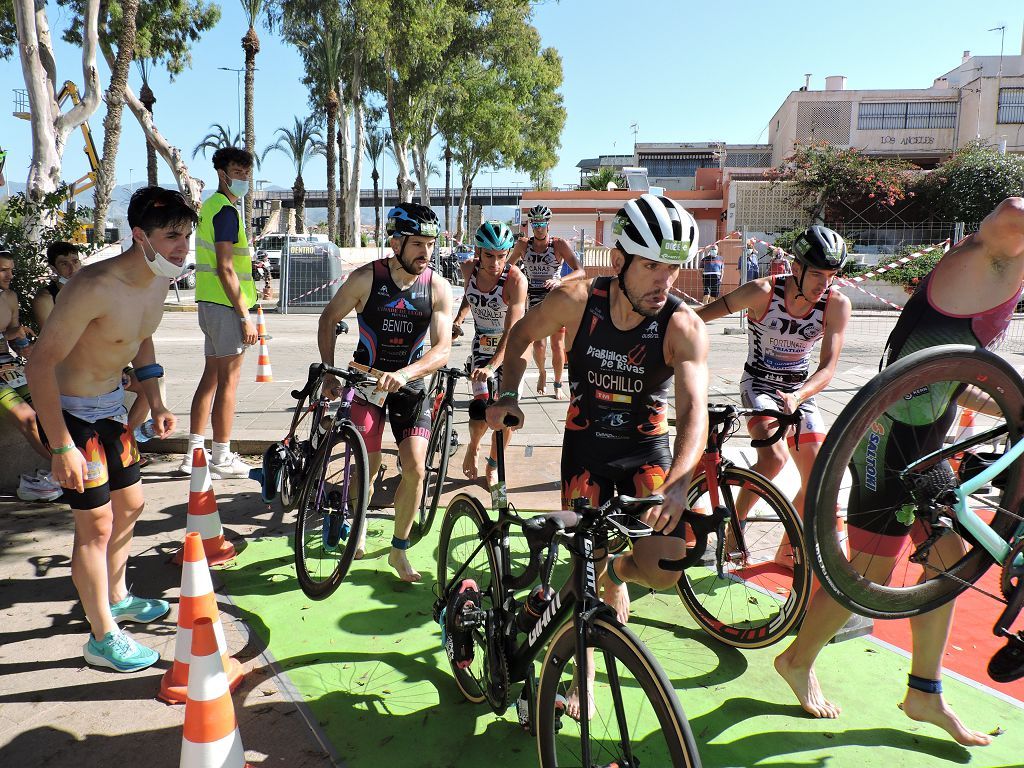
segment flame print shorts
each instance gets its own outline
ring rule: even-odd
[[[65,488],[61,500],[76,510],[89,510],[101,507],[110,502],[110,492],[130,487],[140,481],[140,455],[133,435],[126,425],[114,419],[103,419],[92,424],[74,416],[67,411],[63,411],[64,420],[74,443],[85,457],[87,469],[83,492]],[[40,435],[45,446],[49,449],[49,444],[40,424]]]
[[[621,447],[613,442],[612,450],[601,456],[602,441],[588,431],[564,433],[561,467],[562,509],[571,509],[574,498],[587,498],[590,506],[597,506],[604,503],[617,493],[641,497],[651,495],[664,484],[672,458],[667,434],[644,441],[633,441],[631,446],[634,450],[629,456],[621,457]]]

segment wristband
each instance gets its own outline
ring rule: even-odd
[[[506,398],[511,398],[515,401],[518,402],[519,393],[517,391],[507,390],[509,391],[504,391],[499,394],[497,399],[500,400]]]
[[[154,363],[138,367],[135,370],[135,377],[139,382],[154,378],[160,378],[164,376],[164,369],[160,364]]]
[[[27,339],[18,337],[9,340],[9,345],[11,348],[19,350],[27,348],[31,342]]]
[[[69,453],[77,447],[73,442],[69,444],[62,446],[50,448],[51,454],[56,455],[61,455]]]
[[[408,382],[408,376],[400,371],[396,371],[391,374],[395,377],[401,379],[401,386],[405,386]]]

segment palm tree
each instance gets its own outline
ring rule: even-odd
[[[248,26],[248,30],[241,41],[245,59],[245,150],[255,157],[256,142],[254,116],[254,87],[255,59],[260,49],[260,42],[255,27],[268,6],[265,0],[240,0]],[[246,230],[251,232],[252,216],[252,195],[246,195],[244,199],[244,215]]]
[[[345,41],[336,17],[325,13],[317,38],[305,44],[307,72],[314,81],[321,84],[326,91],[322,98],[326,114],[326,137],[325,148],[327,171],[327,226],[329,240],[337,243],[339,235],[336,168],[337,160],[337,145],[334,140],[340,104],[338,85],[340,80],[345,52]],[[342,228],[344,228],[344,217],[342,217]]]
[[[373,182],[374,196],[375,226],[375,242],[379,244],[382,240],[381,223],[381,208],[378,165],[385,148],[390,142],[385,132],[378,125],[367,126],[364,153],[366,158],[372,165],[372,172],[371,177]]]
[[[238,146],[240,142],[241,138],[239,134],[231,135],[229,129],[219,123],[214,123],[210,125],[210,131],[195,147],[192,154],[193,160],[200,152],[205,158],[207,148],[213,152],[224,147]]]
[[[142,83],[139,93],[139,99],[152,119],[154,113],[153,106],[157,100],[150,87],[148,77],[155,60],[142,58],[136,61],[137,66],[141,77]],[[157,186],[157,163],[155,146],[147,138],[147,181],[150,186]]]
[[[621,173],[610,167],[603,167],[585,179],[583,185],[583,189],[590,190],[607,191],[609,183],[620,189],[626,186],[626,182]]]
[[[323,141],[321,132],[317,126],[317,122],[311,114],[303,120],[295,117],[293,129],[279,128],[275,133],[278,137],[275,143],[265,148],[260,156],[262,161],[271,151],[278,151],[284,154],[291,160],[296,171],[296,179],[292,187],[296,222],[296,232],[300,234],[304,232],[304,210],[305,188],[302,174],[306,163],[315,155],[326,154],[327,148]]]

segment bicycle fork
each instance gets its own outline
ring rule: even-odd
[[[715,564],[718,577],[725,578],[723,567],[726,557],[726,544],[730,523],[734,536],[739,560],[745,560],[750,556],[746,546],[742,522],[736,510],[735,499],[730,497],[728,507],[723,503],[722,490],[719,484],[719,469],[723,465],[720,450],[711,451],[706,451],[702,459],[703,469],[707,483],[707,491],[712,509],[711,522],[715,526],[716,538]]]

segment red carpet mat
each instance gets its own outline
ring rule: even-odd
[[[956,600],[953,626],[943,662],[945,668],[1024,702],[1024,678],[1008,685],[997,683],[989,678],[986,669],[989,658],[1006,643],[992,635],[992,628],[1004,605],[970,588]],[[875,620],[873,635],[878,638],[909,652],[911,648],[911,632],[909,619],[885,621]],[[992,566],[976,585],[990,594],[1000,594],[999,578],[1001,569]],[[1019,631],[1024,625],[1024,621],[1019,619],[1013,627]]]

